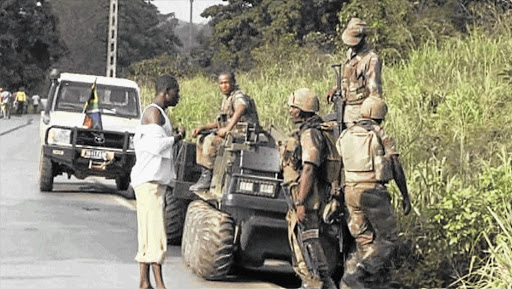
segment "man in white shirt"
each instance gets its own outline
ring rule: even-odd
[[[173,154],[173,145],[185,137],[185,130],[180,128],[178,134],[174,133],[169,119],[165,111],[166,108],[176,106],[179,101],[179,86],[175,77],[168,75],[163,75],[158,78],[155,85],[156,93],[153,102],[144,110],[140,125],[136,129],[134,144],[136,156],[136,161],[131,173],[131,183],[135,191],[137,202],[138,241],[138,251],[135,258],[140,264],[140,289],[152,288],[149,277],[150,263],[153,270],[156,287],[160,289],[165,288],[162,276],[162,265],[167,249],[167,240],[164,219],[164,204],[166,188],[175,177]]]

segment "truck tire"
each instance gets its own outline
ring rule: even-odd
[[[40,158],[39,179],[39,183],[40,191],[45,192],[47,192],[52,191],[53,187],[54,176],[53,173],[53,164],[50,158],[45,157],[43,153],[41,152]]]
[[[173,245],[180,245],[182,237],[188,202],[184,200],[176,198],[174,192],[172,188],[168,187],[166,191],[165,199],[166,203],[165,208],[165,222],[167,237],[168,244]]]
[[[234,261],[233,255],[234,241],[234,223],[232,218],[227,214],[217,210],[210,206],[206,211],[201,221],[198,225],[197,232],[197,246],[193,252],[193,261],[191,266],[197,275],[207,280],[221,280],[226,278]]]
[[[129,175],[127,176],[117,176],[115,180],[116,184],[117,191],[118,190],[126,190],[129,188],[130,182],[130,177]]]
[[[202,221],[205,213],[209,208],[208,204],[201,200],[197,200],[190,203],[187,210],[185,219],[181,246],[182,256],[184,261],[187,266],[191,266],[193,257],[193,253],[197,247],[198,238],[197,240],[196,230],[198,226]]]

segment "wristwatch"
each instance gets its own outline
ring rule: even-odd
[[[304,205],[304,201],[300,201],[298,200],[294,202],[294,205],[295,207],[302,206]]]

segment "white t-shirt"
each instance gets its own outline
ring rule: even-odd
[[[40,96],[38,95],[33,95],[32,97],[33,105],[39,105],[40,100]]]
[[[171,181],[176,178],[173,156],[173,147],[175,139],[170,121],[162,108],[155,104],[149,105],[158,108],[165,119],[165,124],[161,126],[157,124],[141,124],[137,126],[134,138],[134,143],[136,158],[136,162],[131,171],[131,183],[134,188],[137,186],[147,182],[156,182],[165,185],[170,185]]]

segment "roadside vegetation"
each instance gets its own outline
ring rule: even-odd
[[[509,288],[512,274],[512,226],[511,215],[512,193],[512,85],[510,78],[512,47],[511,18],[502,18],[491,31],[479,28],[471,28],[468,36],[427,42],[422,46],[410,51],[408,57],[393,65],[385,65],[383,70],[385,99],[390,107],[385,126],[388,132],[396,138],[407,175],[413,206],[413,212],[404,218],[399,204],[400,196],[396,187],[392,188],[401,233],[398,256],[395,261],[396,276],[411,288]],[[341,61],[341,55],[319,54],[314,49],[287,47],[287,54],[280,53],[274,46],[261,47],[253,56],[257,65],[250,71],[237,73],[239,86],[254,98],[264,127],[274,125],[286,133],[292,128],[288,120],[287,97],[294,90],[301,87],[311,87],[321,98],[323,115],[330,111],[323,98],[326,91],[334,85],[334,72],[329,65]],[[180,79],[182,97],[179,106],[172,111],[173,122],[186,126],[189,131],[200,124],[212,121],[217,113],[222,97],[218,90],[214,77],[199,75]],[[146,103],[152,98],[152,87],[143,84]]]

